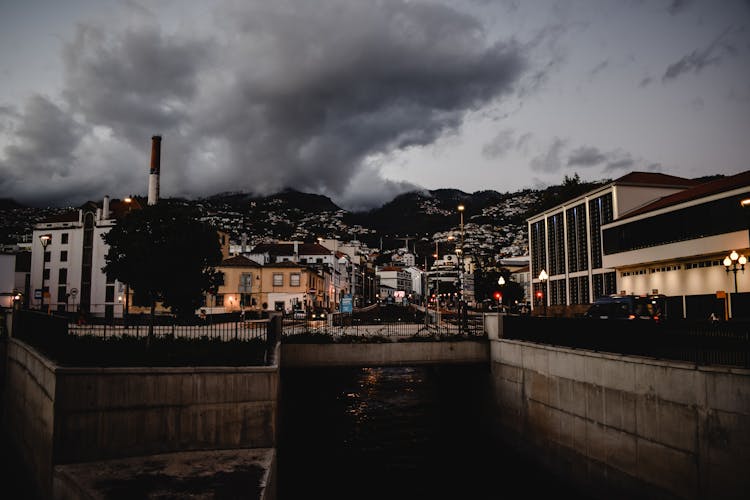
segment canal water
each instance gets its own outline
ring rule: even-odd
[[[283,369],[281,377],[280,434],[278,446],[278,500],[293,500],[305,498],[347,499],[441,499],[588,498],[541,470],[514,452],[490,441],[487,420],[488,368],[472,365],[433,367],[317,368]]]

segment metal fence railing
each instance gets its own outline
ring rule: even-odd
[[[478,337],[485,336],[482,315],[476,315],[469,316],[462,322],[456,317],[441,317],[438,322],[432,317],[428,316],[426,322],[423,316],[422,321],[390,321],[379,318],[360,318],[342,315],[326,321],[317,321],[284,319],[281,338],[294,336],[315,334],[332,336],[334,339],[347,336],[355,336],[363,339],[375,337],[384,337],[392,340],[413,337],[423,337],[474,336]]]
[[[213,364],[223,362],[241,364],[246,361],[250,364],[273,364],[275,357],[275,352],[281,329],[281,317],[256,320],[213,322],[194,322],[182,324],[173,318],[158,317],[153,326],[154,342],[158,342],[158,348],[147,349],[150,342],[138,342],[149,337],[149,324],[136,323],[125,325],[105,322],[95,323],[69,323],[69,316],[30,310],[18,310],[13,312],[12,336],[41,350],[55,359],[76,363],[107,362],[106,358],[119,364],[130,354],[129,362],[137,365],[138,359],[147,359],[160,363],[178,363],[180,359],[188,363]],[[112,353],[113,346],[123,350],[121,354]],[[116,342],[100,343],[98,339],[105,340],[112,339]],[[145,351],[138,348],[137,344],[146,345]]]
[[[177,338],[207,338],[225,340],[249,340],[261,338],[265,338],[268,327],[268,320],[248,320],[242,321],[216,322],[197,324],[180,324],[176,322],[169,324],[154,324],[153,329],[154,336],[159,337],[171,336]],[[128,325],[116,324],[78,324],[72,323],[67,326],[71,335],[91,335],[99,337],[118,336],[127,335],[137,337],[146,337],[149,332],[149,324],[132,324]]]
[[[660,322],[645,320],[601,320],[581,318],[563,318],[504,316],[503,337],[512,339],[619,354],[642,356],[658,359],[685,361],[701,365],[711,365],[715,364],[750,367],[750,322],[733,321],[713,323],[705,321],[671,320]]]

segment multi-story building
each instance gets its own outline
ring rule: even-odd
[[[226,312],[241,310],[261,310],[262,298],[261,280],[262,266],[256,262],[241,255],[236,255],[223,260],[216,269],[220,274],[220,283],[215,294],[206,294],[206,306],[209,313]]]
[[[712,312],[719,317],[750,318],[750,273],[745,275],[742,257],[750,257],[750,171],[723,177],[659,199],[626,213],[602,227],[602,265],[617,271],[617,291],[621,294],[666,294],[668,315],[693,319],[707,319]],[[734,252],[736,263],[729,257]]]
[[[222,273],[222,281],[215,294],[207,294],[206,301],[207,312],[216,313],[232,312],[248,310],[255,311],[273,310],[289,312],[293,309],[310,309],[314,307],[329,308],[327,291],[325,285],[327,281],[324,270],[289,261],[284,261],[262,265],[242,255],[237,255],[224,260],[216,269]]]
[[[670,316],[696,317],[716,305],[717,293],[727,289],[722,259],[734,249],[747,255],[748,244],[747,216],[739,202],[742,197],[748,197],[749,173],[744,173],[704,183],[657,173],[634,172],[528,219],[532,284],[536,307],[545,304],[550,314],[570,315],[582,312],[598,296],[622,293],[657,293],[669,296]]]
[[[110,200],[106,195],[101,204],[88,202],[78,209],[48,219],[36,225],[33,230],[30,281],[30,288],[33,292],[29,306],[64,312],[77,312],[109,318],[121,317],[125,306],[124,295],[125,285],[107,276],[102,270],[108,248],[102,238],[128,210],[141,207],[138,200]]]
[[[387,267],[377,268],[375,272],[379,279],[381,288],[385,286],[393,290],[393,294],[394,298],[401,302],[412,294],[412,274],[400,266],[385,266]]]

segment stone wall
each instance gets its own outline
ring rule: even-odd
[[[495,408],[493,412],[498,437],[548,467],[552,472],[577,484],[600,498],[746,498],[750,487],[750,388],[750,370],[697,366],[681,362],[669,362],[548,346],[493,337],[491,341],[491,368]]]

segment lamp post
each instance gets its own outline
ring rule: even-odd
[[[42,266],[41,289],[41,301],[40,310],[43,311],[44,309],[44,287],[46,264],[46,249],[51,241],[52,237],[50,234],[44,234],[39,237],[43,248],[42,259],[43,261]]]
[[[497,282],[501,289],[499,293],[500,294],[498,300],[499,313],[500,312],[502,312],[502,299],[503,301],[502,287],[504,287],[505,283],[506,283],[504,277],[500,275]]]
[[[734,284],[735,294],[738,293],[737,276],[738,269],[744,273],[744,267],[747,262],[747,258],[743,255],[739,255],[734,249],[730,254],[731,255],[725,257],[723,261],[727,274],[731,271],[734,275]]]
[[[125,304],[124,308],[123,319],[124,329],[128,329],[129,302],[129,285],[125,282]],[[133,198],[130,196],[124,198],[124,202],[127,206],[127,214],[131,212]]]
[[[546,316],[547,310],[547,296],[546,283],[548,279],[548,275],[544,269],[543,269],[538,276],[539,280],[542,284],[543,291],[542,298],[544,309],[543,315]]]
[[[460,246],[456,250],[456,254],[459,260],[458,264],[459,280],[458,310],[460,321],[460,325],[464,324],[465,316],[464,291],[464,281],[463,277],[464,265],[463,253],[464,241],[464,220],[463,215],[465,208],[464,204],[459,204],[457,207],[460,217]],[[461,331],[461,325],[458,330]]]

